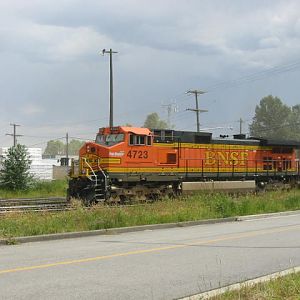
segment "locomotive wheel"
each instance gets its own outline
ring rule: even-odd
[[[119,199],[120,197],[120,204],[122,205],[126,204],[127,200],[128,200],[126,196],[124,195],[120,195]]]
[[[82,201],[85,206],[93,206],[91,205],[95,204],[95,193],[92,191],[90,191],[85,194],[86,195],[81,196]]]

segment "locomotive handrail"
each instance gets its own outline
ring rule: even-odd
[[[89,163],[88,163],[86,158],[83,158],[84,162],[85,162],[92,172],[94,177],[95,177],[96,185],[98,184],[97,181],[97,177],[93,169]],[[92,176],[86,176],[89,177],[90,180],[92,180],[90,177]]]
[[[105,173],[101,167],[99,163],[100,161],[100,159],[97,159],[97,164],[100,171],[105,179],[105,191],[107,191],[107,177]]]

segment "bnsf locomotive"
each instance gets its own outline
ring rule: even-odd
[[[269,182],[284,182],[293,183],[297,182],[300,174],[298,155],[299,142],[282,142],[264,139],[246,138],[242,135],[236,135],[232,140],[218,139],[213,139],[211,133],[168,130],[151,130],[146,128],[126,127],[99,128],[95,142],[88,142],[80,149],[78,162],[73,160],[70,175],[68,197],[81,198],[87,205],[96,202],[124,202],[135,199],[139,200],[154,199],[167,195],[173,195],[181,192],[183,186],[187,183],[197,183],[202,184],[212,182],[224,183],[251,180],[258,186],[262,187]]]

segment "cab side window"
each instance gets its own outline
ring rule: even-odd
[[[129,143],[129,145],[150,145],[152,144],[152,140],[151,136],[141,135],[130,134]]]

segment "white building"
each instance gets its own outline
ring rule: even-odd
[[[58,166],[60,165],[60,162],[56,159],[42,159],[42,148],[27,148],[27,149],[31,163],[30,172],[35,178],[43,180],[52,180],[53,178],[53,165]],[[4,160],[7,155],[7,154],[9,147],[0,147],[0,160]]]

